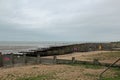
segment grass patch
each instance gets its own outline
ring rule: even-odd
[[[103,77],[103,79],[101,80],[120,80],[120,68],[111,68],[111,70],[115,72],[113,77]],[[112,75],[111,74],[111,76],[112,76]]]
[[[31,77],[25,77],[17,79],[18,80],[49,80],[54,79],[53,74],[47,74],[45,75],[41,75],[34,77],[35,76]]]
[[[16,79],[19,80],[43,80],[48,78],[48,76],[42,75],[40,76],[35,77],[31,77],[25,78],[27,77]]]
[[[34,69],[38,69],[40,67],[33,66],[35,67],[31,67]]]
[[[116,72],[114,77],[107,78],[103,78],[103,80],[120,80],[120,72]]]
[[[96,75],[88,73],[85,73],[84,75],[92,77],[96,77]]]
[[[74,63],[70,63],[65,65],[77,66],[78,66],[91,69],[101,69],[105,67],[98,65],[86,64],[78,64]]]
[[[101,80],[120,80],[120,76],[116,76],[118,77],[108,78],[104,78]]]
[[[100,69],[104,67],[97,65],[96,65],[82,65],[83,67],[93,69]]]
[[[99,60],[103,60],[116,59],[120,57],[120,51],[116,52],[108,52],[102,53],[91,55],[90,54],[88,58],[87,56],[87,60],[92,60],[96,58]]]

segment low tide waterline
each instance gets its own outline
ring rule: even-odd
[[[12,41],[8,42],[10,41],[4,42],[6,41],[2,41],[1,43],[0,41],[0,53],[1,51],[3,55],[4,54],[15,53],[16,54],[21,51],[26,51],[39,48],[45,48],[53,46],[57,46],[66,45],[73,44],[75,43],[67,42],[26,42],[20,41],[22,42],[15,41],[17,42]]]

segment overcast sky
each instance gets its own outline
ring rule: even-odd
[[[120,40],[120,0],[0,0],[0,41],[116,41]]]

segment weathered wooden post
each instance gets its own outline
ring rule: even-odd
[[[53,57],[53,63],[56,64],[57,56],[55,54]]]
[[[1,52],[0,53],[0,67],[3,67],[3,56]]]
[[[100,65],[100,63],[98,59],[93,59],[93,64],[98,65]]]
[[[41,59],[40,54],[37,54],[37,64],[41,63]]]
[[[23,54],[24,60],[24,64],[27,64],[27,58],[26,54]]]
[[[14,59],[14,55],[15,54],[11,53],[11,62],[13,67],[15,63]]]
[[[72,63],[75,63],[75,57],[72,57]]]

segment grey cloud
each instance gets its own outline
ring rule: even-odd
[[[90,41],[106,40],[109,41],[116,40],[120,40],[119,36],[120,32],[119,33],[120,27],[119,29],[120,23],[119,24],[120,18],[120,5],[119,7],[120,1],[118,0],[58,0],[31,0],[1,0],[0,3],[0,35],[4,40],[6,39],[10,40],[14,39],[15,40],[31,40],[29,39],[36,40],[64,40],[85,41],[83,40]],[[3,37],[4,35],[7,36],[12,36],[12,39]]]

